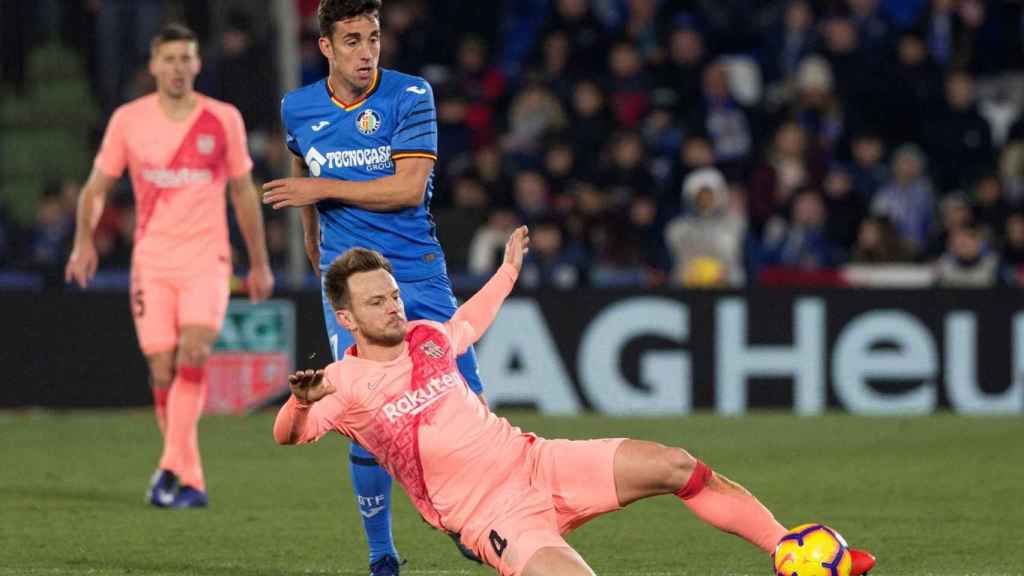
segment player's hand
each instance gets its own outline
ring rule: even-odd
[[[263,264],[252,267],[248,274],[247,283],[250,301],[255,302],[259,302],[265,300],[271,296],[274,286],[274,278],[272,272],[267,264]]]
[[[528,228],[524,225],[519,227],[514,230],[506,244],[504,255],[504,262],[513,265],[517,271],[521,271],[524,256],[528,253],[528,248],[530,240]]]
[[[329,380],[325,380],[325,372],[322,368],[318,370],[301,370],[289,375],[288,380],[293,395],[299,400],[306,403],[314,403],[336,391],[335,386]]]
[[[324,190],[325,182],[320,178],[290,177],[270,181],[263,185],[263,203],[272,205],[275,210],[286,207],[298,207],[311,205],[326,197]]]
[[[98,257],[94,244],[91,242],[76,243],[76,244],[68,260],[65,271],[65,282],[76,282],[81,288],[85,288],[94,276],[98,265]]]

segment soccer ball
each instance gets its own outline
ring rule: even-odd
[[[773,568],[776,576],[849,576],[852,562],[847,543],[838,532],[827,526],[820,524],[804,524],[791,529],[778,543],[772,555]]]

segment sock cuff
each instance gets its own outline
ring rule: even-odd
[[[696,460],[696,464],[690,477],[685,485],[675,492],[676,496],[683,500],[687,500],[692,498],[699,494],[705,487],[711,478],[713,472],[710,468],[700,460]]]
[[[170,387],[152,387],[152,391],[154,400],[154,405],[158,407],[165,407],[167,404]]]
[[[200,383],[204,379],[205,373],[205,368],[202,366],[191,366],[183,365],[177,367],[177,373],[181,378],[182,380],[193,383]]]

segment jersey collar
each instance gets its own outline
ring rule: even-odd
[[[370,87],[368,91],[363,96],[351,103],[344,102],[335,96],[330,86],[329,79],[325,79],[325,86],[332,103],[346,111],[346,112],[354,110],[361,106],[369,97],[373,95],[379,86],[381,73],[379,68],[374,71]]]

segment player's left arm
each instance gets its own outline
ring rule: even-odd
[[[247,282],[250,299],[255,302],[264,300],[272,294],[274,280],[270,268],[266,247],[264,227],[261,208],[251,174],[253,163],[248,151],[247,134],[242,116],[236,108],[229,106],[223,110],[222,117],[225,124],[226,142],[225,162],[229,179],[230,195],[239,226],[246,245],[250,266]]]
[[[269,259],[266,247],[264,226],[260,203],[250,172],[244,174],[230,180],[230,193],[238,224],[246,245],[250,266],[247,280],[250,299],[255,302],[265,300],[273,293],[274,279],[269,264]]]
[[[459,308],[446,324],[457,354],[462,354],[484,334],[495,318],[502,304],[510,293],[521,271],[523,258],[528,251],[529,239],[527,226],[520,226],[512,234],[506,244],[503,264],[483,287]]]
[[[311,205],[321,200],[333,199],[371,211],[394,211],[417,206],[423,202],[428,180],[435,164],[435,159],[427,157],[406,157],[395,160],[395,174],[367,181],[350,181],[321,178],[286,178],[274,180],[264,184],[263,202],[277,209],[286,207]]]

